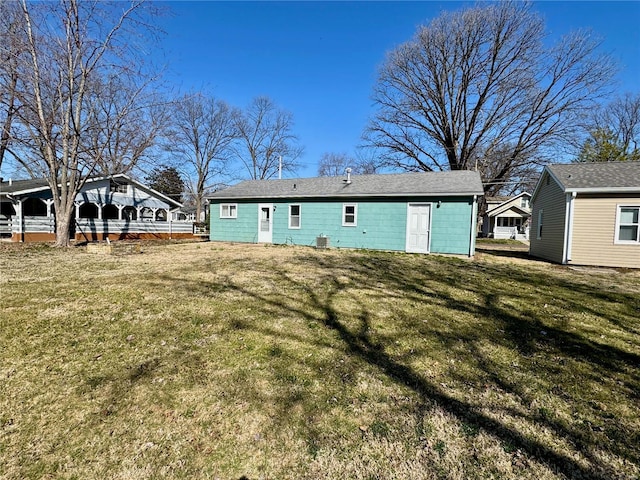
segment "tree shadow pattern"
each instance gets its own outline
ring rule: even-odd
[[[484,341],[515,350],[528,372],[539,370],[537,381],[548,389],[548,394],[567,402],[589,402],[559,381],[569,368],[581,367],[579,374],[592,383],[608,382],[616,392],[637,409],[640,389],[638,344],[623,348],[605,340],[599,342],[563,322],[563,311],[596,318],[632,335],[639,335],[637,319],[640,315],[640,296],[634,292],[594,289],[584,280],[574,280],[536,270],[524,270],[514,267],[449,259],[415,261],[415,256],[381,253],[356,252],[339,256],[301,252],[294,260],[298,266],[321,273],[320,279],[310,282],[300,275],[291,273],[286,266],[266,261],[259,265],[251,258],[239,258],[225,267],[229,271],[258,271],[273,284],[288,286],[275,291],[264,290],[236,280],[230,275],[211,281],[192,281],[176,278],[159,278],[181,286],[187,295],[214,296],[231,292],[253,299],[267,317],[281,315],[285,311],[334,333],[340,339],[342,351],[374,368],[390,380],[411,389],[421,399],[414,415],[423,416],[435,405],[465,424],[480,429],[543,464],[561,477],[601,479],[623,478],[595,452],[602,449],[635,465],[640,464],[640,434],[624,422],[611,418],[593,430],[578,422],[568,422],[541,408],[534,408],[537,399],[521,381],[523,376],[515,377],[481,348]],[[519,400],[519,408],[504,407],[505,413],[551,432],[581,456],[581,460],[559,448],[554,448],[487,413],[480,405],[465,399],[420,372],[400,355],[388,353],[395,338],[374,332],[371,307],[363,298],[354,296],[349,314],[341,310],[342,298],[351,287],[367,292],[372,298],[394,297],[417,304],[436,303],[454,316],[458,314],[477,319],[479,325],[457,330],[430,329],[428,319],[417,318],[407,311],[394,312],[394,321],[406,325],[406,329],[437,337],[453,356],[461,355],[483,372],[482,377],[452,370],[450,376],[478,388],[487,383]],[[250,329],[275,338],[290,335],[295,341],[309,343],[309,339],[275,330],[268,324],[247,321],[236,327]],[[594,296],[611,307],[600,312],[587,300]],[[296,400],[295,396],[282,399],[283,418]],[[308,427],[311,439],[314,435],[312,421]],[[440,261],[450,265],[443,269]],[[563,365],[569,358],[571,365]]]

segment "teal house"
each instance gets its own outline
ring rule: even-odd
[[[320,247],[376,249],[421,253],[432,253],[474,255],[478,197],[484,194],[479,173],[472,171],[439,172],[366,175],[351,175],[347,173],[345,177],[327,177],[246,181],[210,195],[210,240],[219,241],[306,245]]]

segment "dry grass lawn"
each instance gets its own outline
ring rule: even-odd
[[[479,253],[475,260],[391,253],[214,243],[148,243],[141,254],[103,256],[89,254],[80,246],[61,251],[44,246],[0,245],[0,479],[161,479],[165,478],[274,479],[563,479],[567,478],[640,479],[640,272],[597,269],[576,270],[528,260],[509,249]]]

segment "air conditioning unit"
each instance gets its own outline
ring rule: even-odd
[[[325,236],[320,236],[316,237],[316,248],[321,249],[325,249],[329,247],[329,237]]]

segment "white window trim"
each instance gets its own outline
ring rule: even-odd
[[[237,212],[238,208],[236,203],[224,203],[219,205],[219,218],[222,219],[233,219],[237,218]],[[233,214],[227,215],[223,215],[223,207],[226,207],[224,206],[229,207],[228,210],[230,213],[232,209],[231,207],[233,207]]]
[[[288,208],[288,228],[291,229],[300,229],[301,225],[302,209],[300,204],[290,204]],[[298,221],[298,226],[292,226],[292,221],[291,223],[292,216],[291,211],[291,207],[295,206],[299,207],[298,208],[298,216],[297,214]]]
[[[638,232],[638,239],[634,241],[634,240],[619,240],[620,226],[621,226],[620,221],[621,210],[624,208],[635,208],[640,209],[640,205],[636,204],[618,204],[616,207],[616,217],[614,237],[614,244],[627,245],[640,245],[640,219],[639,217]],[[626,225],[636,225],[634,224],[623,224]],[[640,210],[639,214],[640,217]]]
[[[543,219],[544,221],[543,215],[544,209],[540,209],[538,212],[538,216],[536,228],[536,236],[537,240],[538,240],[542,239],[542,235]]]
[[[357,225],[358,213],[358,204],[356,203],[345,203],[344,205],[343,203],[342,214],[342,226],[349,227],[356,227]],[[353,223],[349,223],[345,221],[346,215],[346,208],[348,207],[354,207],[354,221]]]

